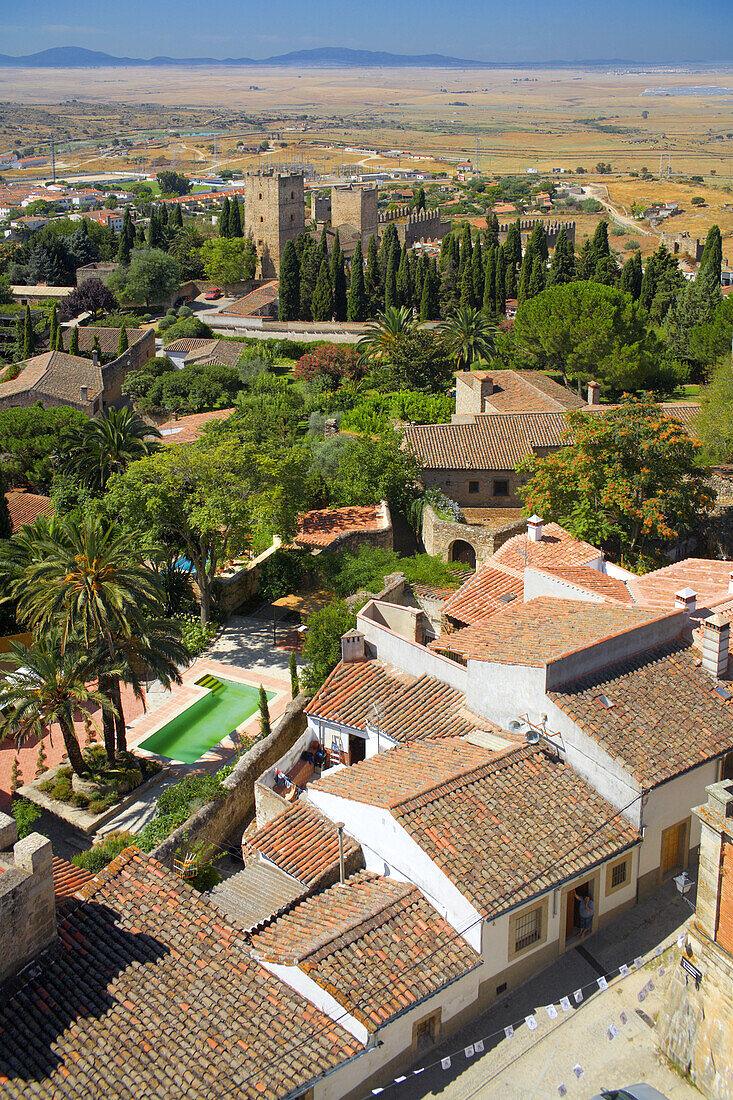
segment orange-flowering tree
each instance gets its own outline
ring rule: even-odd
[[[577,537],[603,548],[613,559],[641,569],[662,560],[665,547],[691,531],[713,502],[713,493],[706,484],[706,470],[701,461],[699,445],[686,433],[680,422],[664,414],[648,395],[625,398],[619,406],[594,414],[578,411],[567,413],[566,447],[544,458],[531,457],[518,468],[528,479],[521,492],[527,510],[559,523]]]

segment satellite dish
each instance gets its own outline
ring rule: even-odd
[[[521,720],[511,720],[508,724],[509,730],[513,732],[519,732],[522,728],[524,724]]]
[[[535,744],[539,743],[540,739],[540,735],[538,731],[528,726],[525,731],[525,739],[528,744]]]

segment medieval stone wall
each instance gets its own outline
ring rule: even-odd
[[[305,229],[305,208],[303,174],[299,173],[264,172],[247,176],[244,180],[244,230],[247,235],[252,234],[257,250],[262,278],[271,278],[277,275],[283,250],[288,240],[293,240]]]

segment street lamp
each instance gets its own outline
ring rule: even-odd
[[[696,883],[688,876],[686,870],[683,870],[681,874],[673,878],[676,887],[681,896],[687,903],[694,912],[695,907],[686,895]]]

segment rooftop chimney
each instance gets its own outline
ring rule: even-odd
[[[94,366],[98,366],[99,364],[99,360],[98,353],[95,348],[92,353],[92,361]]]
[[[684,610],[691,614],[696,610],[696,592],[688,587],[675,593],[675,608],[678,610]]]
[[[543,530],[543,519],[534,514],[527,520],[528,533],[529,539],[534,542],[539,542],[542,540]]]
[[[595,381],[589,381],[587,389],[587,402],[589,406],[596,406],[600,404],[600,385]]]
[[[342,659],[343,663],[354,663],[365,660],[366,655],[365,650],[365,638],[364,634],[354,628],[342,636],[341,645]]]
[[[716,614],[705,620],[703,629],[702,666],[704,670],[717,679],[724,678],[727,674],[729,650],[730,622],[722,616]]]
[[[82,401],[87,402],[88,400],[88,387],[85,385],[81,385],[81,395]]]

